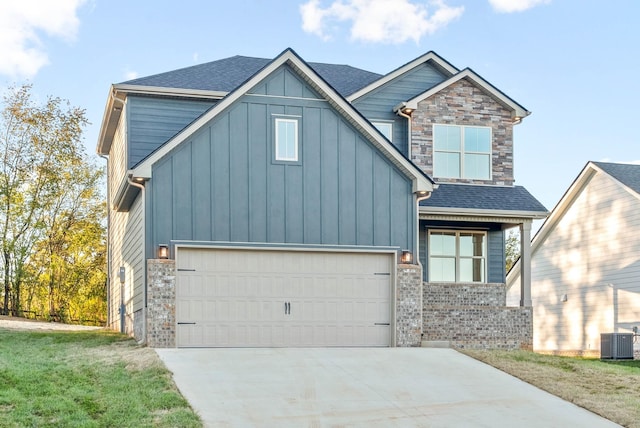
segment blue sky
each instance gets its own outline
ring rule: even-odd
[[[432,49],[460,69],[468,66],[533,113],[515,128],[515,183],[524,186],[551,210],[587,161],[640,162],[640,145],[637,121],[640,116],[640,79],[636,76],[640,59],[640,24],[640,2],[633,0],[606,2],[591,0],[338,0],[238,0],[234,1],[158,0],[23,0],[0,4],[0,87],[4,89],[13,84],[32,83],[37,97],[58,96],[86,109],[91,125],[85,130],[87,152],[93,155],[110,84],[236,55],[272,58],[289,46],[307,61],[347,64],[384,74]]]

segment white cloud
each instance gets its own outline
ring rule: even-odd
[[[443,0],[432,0],[423,4],[409,0],[334,0],[326,7],[322,7],[319,0],[310,0],[300,6],[304,31],[318,36],[325,40],[329,40],[336,27],[337,22],[351,21],[350,35],[352,40],[379,43],[392,43],[399,44],[411,39],[417,43],[425,35],[434,33],[462,15],[464,7],[451,7],[446,5]]]
[[[489,0],[489,2],[495,11],[501,13],[506,13],[521,12],[539,5],[543,4],[547,4],[551,2],[551,0]]]
[[[74,41],[79,25],[79,20],[76,15],[77,9],[87,0],[12,0],[8,1],[2,0],[0,4],[0,51],[2,55],[0,62],[0,73],[14,77],[33,77],[41,67],[49,63],[48,57],[41,38],[42,34],[52,37],[56,37],[68,41]]]
[[[132,80],[137,78],[138,76],[138,72],[134,71],[125,71],[125,80]]]

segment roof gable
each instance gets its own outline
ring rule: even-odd
[[[363,87],[358,91],[353,93],[347,97],[348,102],[352,102],[390,82],[411,71],[417,67],[419,67],[428,62],[432,64],[437,69],[447,76],[451,76],[458,72],[458,69],[431,50],[429,52],[405,64]]]
[[[395,110],[405,109],[409,109],[413,110],[417,109],[418,103],[449,87],[462,79],[465,79],[475,86],[479,88],[505,107],[512,111],[512,117],[516,123],[532,113],[484,79],[470,68],[466,68],[437,85],[418,95],[396,106]]]
[[[590,162],[594,165],[640,196],[640,165],[634,164],[606,163],[607,162]]]
[[[386,138],[330,85],[308,65],[292,49],[288,49],[256,73],[239,87],[225,97],[207,112],[193,122],[161,147],[135,166],[130,175],[137,179],[150,179],[153,164],[191,136],[195,132],[238,100],[242,96],[252,91],[267,78],[277,73],[285,63],[308,85],[324,98],[360,132],[387,158],[407,176],[412,178],[414,192],[432,192],[434,182],[408,159],[401,154]]]
[[[592,179],[597,173],[601,173],[613,180],[640,200],[640,165],[597,162],[589,161],[561,198],[532,240],[531,247],[531,252],[532,256],[536,253],[538,249],[546,240],[568,212],[587,187]],[[508,274],[507,279],[507,286],[510,287],[515,281],[520,273],[520,265],[518,260]]]

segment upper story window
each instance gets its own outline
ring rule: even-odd
[[[486,282],[486,233],[470,231],[430,231],[429,236],[429,261],[428,268],[430,282]]]
[[[375,122],[375,121],[371,123],[390,141],[394,141],[392,140],[393,130],[393,123],[391,122]]]
[[[491,179],[491,152],[492,142],[491,127],[485,127],[447,125],[435,124],[433,128],[433,160],[434,176],[440,178],[482,179],[487,180]]]
[[[275,117],[275,143],[274,151],[275,155],[274,159],[277,161],[294,162],[299,162],[299,147],[298,118],[289,118]]]

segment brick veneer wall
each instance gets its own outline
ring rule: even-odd
[[[172,348],[176,346],[176,329],[175,308],[176,304],[175,275],[175,260],[158,260],[154,259],[147,261],[147,332],[146,336],[148,346],[160,348]]]
[[[445,124],[475,126],[490,126],[492,130],[492,180],[444,179],[435,178],[440,182],[449,182],[504,185],[513,185],[514,181],[513,162],[513,124],[511,116],[511,112],[465,79],[461,79],[457,82],[426,99],[418,103],[417,109],[411,114],[411,160],[419,166],[428,175],[433,176],[433,124]]]
[[[396,303],[396,346],[403,347],[407,347],[420,346],[421,342],[423,318],[422,317],[422,273],[420,265],[404,264],[399,264],[397,270]]]
[[[423,341],[448,341],[451,346],[457,348],[492,349],[532,349],[533,325],[532,307],[506,307],[505,284],[464,284],[442,283],[424,283],[423,288]]]

